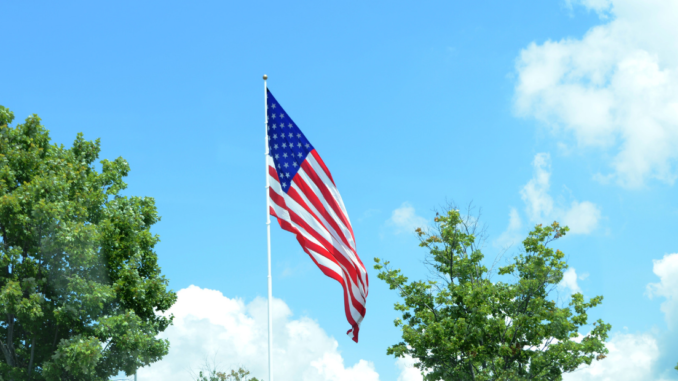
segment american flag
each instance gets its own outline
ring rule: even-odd
[[[270,208],[270,214],[276,217],[282,228],[296,235],[297,240],[305,251],[325,275],[338,281],[343,286],[345,315],[352,328],[347,333],[354,341],[358,343],[359,326],[365,315],[366,298],[368,294],[368,277],[365,267],[357,254],[354,234],[344,204],[328,169],[312,145],[276,100],[269,90],[267,96],[268,138],[269,150],[268,165]]]

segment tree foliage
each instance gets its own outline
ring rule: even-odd
[[[239,367],[238,370],[231,370],[230,373],[226,372],[222,372],[214,369],[201,370],[198,375],[196,381],[259,381],[257,378],[249,376],[250,372],[243,367]]]
[[[128,173],[130,165],[122,158],[100,161],[100,172],[94,167],[100,151],[100,141],[86,141],[79,133],[71,148],[50,144],[50,136],[36,115],[28,117],[24,123],[11,128],[13,113],[0,105],[0,299],[0,380],[105,380],[121,371],[132,375],[137,368],[159,360],[167,353],[169,343],[155,337],[170,325],[172,319],[158,315],[156,311],[167,311],[176,299],[176,295],[167,289],[168,281],[161,275],[154,247],[160,239],[149,230],[159,219],[153,198],[124,196],[119,193],[127,187],[123,179]]]
[[[512,263],[499,269],[498,274],[516,277],[512,282],[490,281],[491,272],[481,262],[484,257],[477,244],[477,223],[453,209],[435,219],[435,228],[431,234],[417,229],[421,246],[430,252],[429,264],[437,279],[425,281],[411,281],[397,269],[392,269],[387,262],[375,258],[378,277],[386,282],[392,290],[397,290],[404,301],[395,305],[395,309],[402,313],[402,318],[395,320],[395,325],[402,328],[403,341],[388,348],[387,353],[400,357],[407,355],[413,356],[427,381],[453,380],[561,380],[563,373],[573,371],[582,364],[604,359],[608,352],[604,344],[611,326],[600,320],[594,322],[591,331],[583,337],[578,333],[580,328],[588,324],[587,311],[602,302],[602,295],[586,301],[581,293],[573,294],[568,306],[562,307],[548,296],[563,278],[563,272],[568,268],[561,251],[550,248],[548,244],[565,235],[568,229],[555,222],[549,226],[538,225],[523,242],[524,252],[514,258]]]

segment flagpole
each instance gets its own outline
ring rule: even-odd
[[[269,192],[270,184],[268,170],[268,158],[269,154],[268,133],[267,96],[267,75],[263,75],[265,95],[265,135],[266,183],[266,212],[267,238],[268,260],[268,369],[269,381],[273,381],[272,370],[272,287],[271,264],[271,244],[270,221],[270,199]]]

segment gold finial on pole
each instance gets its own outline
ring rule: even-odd
[[[266,74],[264,74],[263,77],[264,80],[268,80],[266,79],[268,78]]]

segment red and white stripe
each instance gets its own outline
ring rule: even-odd
[[[367,271],[357,254],[354,235],[344,204],[329,171],[315,149],[309,153],[297,172],[287,193],[283,192],[273,159],[269,155],[268,160],[270,214],[276,218],[283,229],[293,233],[302,247],[325,275],[334,279],[342,285],[344,293],[344,306],[347,319],[352,327],[347,333],[357,343],[360,324],[364,317],[369,285]]]

